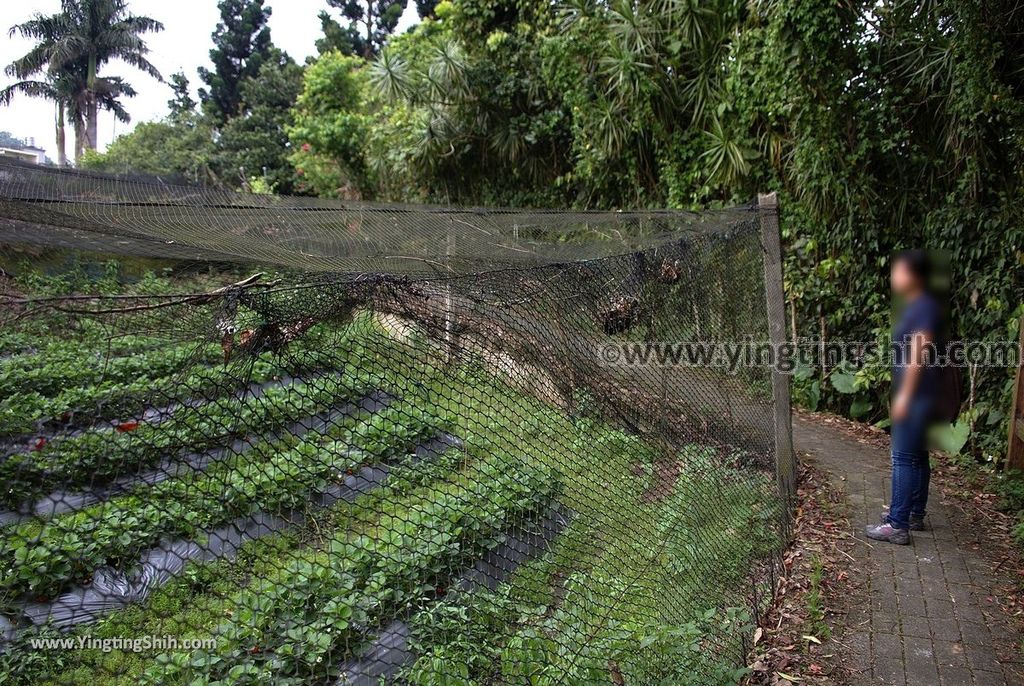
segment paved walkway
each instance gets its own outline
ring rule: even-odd
[[[835,428],[801,418],[794,418],[794,441],[797,451],[810,453],[848,496],[857,542],[851,553],[868,581],[861,593],[864,602],[854,603],[840,632],[857,684],[892,684],[907,686],[1021,686],[1020,665],[1000,660],[1000,651],[1021,640],[998,610],[985,601],[997,586],[991,564],[971,553],[972,528],[955,525],[933,486],[928,518],[929,532],[913,532],[913,544],[907,547],[869,541],[863,536],[863,526],[877,521],[889,498],[889,456],[885,449],[858,441]]]

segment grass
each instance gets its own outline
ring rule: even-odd
[[[809,577],[809,585],[806,597],[806,607],[808,618],[810,622],[809,628],[811,635],[823,641],[831,637],[831,629],[826,621],[826,610],[823,597],[822,583],[824,576],[824,564],[819,554],[815,555],[811,561],[811,571]]]

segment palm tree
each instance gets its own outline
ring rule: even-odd
[[[58,164],[64,167],[67,163],[66,144],[66,124],[69,120],[75,132],[76,144],[76,159],[80,158],[84,150],[88,103],[86,93],[85,69],[81,68],[75,71],[62,74],[55,77],[48,74],[46,80],[22,80],[0,90],[0,105],[8,105],[16,94],[43,98],[54,102],[56,113],[56,136]],[[120,97],[133,97],[136,93],[132,87],[120,77],[97,77],[95,84],[95,93],[98,107],[112,112],[119,121],[127,123],[131,118],[120,102]]]
[[[87,130],[91,104],[94,108],[93,112],[100,109],[112,112],[117,120],[127,124],[130,120],[130,116],[119,101],[120,97],[134,97],[137,93],[122,77],[97,77],[91,89],[86,87],[85,69],[83,67],[75,77],[71,89],[73,96],[69,104],[69,116],[76,134],[76,144],[75,153],[76,161],[80,159],[86,148],[88,140]]]
[[[74,96],[71,89],[71,81],[65,77],[48,73],[44,74],[44,80],[32,79],[30,77],[44,71],[48,64],[46,56],[49,49],[63,30],[63,22],[59,20],[59,15],[47,16],[38,14],[31,20],[11,29],[9,35],[13,36],[16,31],[25,36],[36,38],[39,42],[28,54],[13,62],[5,68],[6,75],[20,80],[0,91],[0,105],[9,105],[15,94],[22,94],[31,97],[40,97],[54,102],[56,113],[55,121],[58,164],[64,167],[67,163],[65,122],[67,109]]]
[[[71,84],[75,90],[72,100],[85,121],[76,133],[82,140],[76,144],[76,157],[84,149],[95,149],[97,141],[98,110],[102,107],[118,113],[119,103],[115,106],[117,95],[129,95],[130,88],[121,78],[102,78],[97,71],[111,59],[120,59],[161,81],[161,74],[146,58],[148,48],[141,36],[145,33],[163,30],[163,25],[154,19],[129,14],[125,0],[62,0],[61,12],[53,15],[37,14],[28,21],[13,27],[10,32],[39,41],[28,53],[7,67],[7,73],[23,80],[45,71],[56,81],[71,74]]]
[[[8,105],[15,94],[22,94],[32,97],[38,97],[50,100],[55,104],[56,115],[55,122],[58,165],[63,166],[67,165],[65,124],[67,106],[71,96],[54,81],[22,80],[0,90],[0,105]]]

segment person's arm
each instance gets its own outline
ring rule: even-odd
[[[925,352],[933,341],[933,334],[929,331],[919,331],[912,334],[910,344],[910,351],[900,386],[897,390],[891,411],[891,417],[893,421],[899,421],[906,417],[909,411],[911,401],[919,383],[925,363]]]

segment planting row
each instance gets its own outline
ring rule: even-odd
[[[378,374],[354,372],[348,368],[344,373],[320,377],[305,383],[268,387],[258,396],[226,396],[197,407],[181,407],[160,423],[134,423],[130,431],[95,429],[39,445],[36,449],[12,455],[0,464],[0,480],[7,486],[0,500],[12,510],[61,486],[78,487],[95,484],[153,464],[163,457],[187,450],[197,451],[224,444],[233,438],[274,429],[365,393],[384,383]],[[268,366],[258,375],[269,374],[272,368]]]
[[[228,683],[302,684],[336,675],[339,664],[380,625],[425,597],[442,596],[450,580],[484,553],[498,545],[510,522],[541,510],[558,489],[553,475],[518,463],[490,459],[477,465],[470,477],[390,502],[369,532],[337,532],[323,551],[296,551],[284,568],[254,583],[228,600],[225,614],[231,617],[215,630],[216,650],[173,653],[159,656],[146,673],[145,684]]]
[[[743,651],[740,635],[749,630],[745,613],[751,565],[778,549],[778,506],[770,476],[741,468],[735,458],[705,446],[687,445],[678,456],[686,467],[665,499],[645,507],[626,496],[598,515],[577,516],[550,554],[523,567],[510,584],[451,596],[410,616],[408,651],[417,657],[402,673],[398,682],[420,686],[527,683],[545,686],[565,683],[608,683],[616,672],[625,683],[670,683],[676,685],[728,684],[738,681]],[[629,515],[619,522],[616,513]]]
[[[51,359],[72,355],[76,353],[104,358],[138,354],[167,345],[168,340],[151,336],[122,334],[113,336],[109,327],[101,327],[90,323],[90,333],[84,336],[72,336],[55,338],[50,331],[44,336],[36,336],[13,330],[0,333],[0,362],[8,362],[16,364],[28,364],[34,360],[40,365]]]
[[[0,581],[0,588],[10,599],[22,594],[50,596],[72,580],[83,578],[105,562],[117,567],[134,561],[140,553],[165,537],[193,538],[212,527],[258,511],[279,512],[301,508],[313,492],[318,492],[329,482],[337,482],[361,468],[405,451],[418,441],[438,432],[425,413],[400,401],[362,420],[330,428],[325,435],[305,436],[287,450],[281,442],[263,442],[245,454],[211,466],[206,472],[163,482],[41,525],[33,522],[9,529],[0,543],[0,566],[9,571]]]
[[[83,426],[92,422],[138,416],[162,405],[172,406],[183,400],[218,397],[238,383],[238,376],[244,375],[248,381],[259,383],[287,373],[296,374],[335,367],[339,363],[337,356],[325,351],[332,349],[329,330],[317,330],[292,343],[284,360],[270,353],[264,353],[243,362],[244,368],[234,370],[222,366],[212,367],[205,364],[192,364],[186,368],[180,368],[183,362],[197,362],[203,358],[182,360],[177,350],[164,351],[173,370],[163,375],[152,374],[118,379],[105,377],[98,384],[66,387],[53,396],[33,391],[14,393],[0,401],[0,437],[33,434],[46,424]],[[202,347],[203,355],[210,354],[211,349]],[[17,377],[10,382],[17,386]]]
[[[43,397],[53,396],[70,387],[90,387],[104,382],[122,384],[138,380],[151,380],[170,375],[188,363],[213,364],[223,359],[223,352],[219,345],[203,345],[188,344],[162,348],[154,348],[125,355],[110,354],[103,350],[87,351],[78,346],[67,346],[61,350],[49,350],[44,354],[16,356],[0,362],[0,396],[36,394]]]
[[[12,359],[37,356],[41,359],[77,349],[92,354],[117,355],[130,354],[166,344],[166,339],[152,336],[126,333],[115,334],[108,323],[83,319],[77,322],[77,327],[59,329],[59,337],[55,335],[56,327],[40,325],[34,333],[31,326],[24,328],[9,327],[0,332],[0,359]]]

